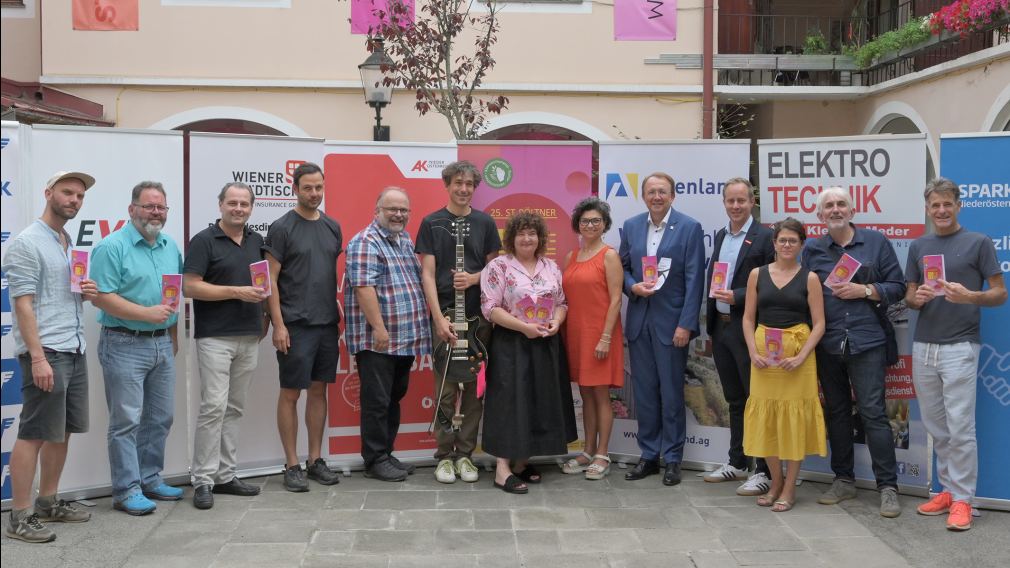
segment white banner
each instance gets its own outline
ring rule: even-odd
[[[314,162],[322,167],[323,139],[306,139],[282,137],[200,133],[191,133],[190,137],[189,202],[189,238],[220,219],[217,197],[221,188],[228,182],[244,182],[252,188],[257,198],[248,224],[265,237],[270,224],[293,208],[297,204],[292,189],[292,172],[302,162]],[[278,434],[275,416],[279,387],[278,368],[275,349],[268,336],[260,344],[258,365],[250,384],[238,442],[238,471],[262,468],[279,469],[283,464],[283,453]],[[193,355],[187,362],[189,379],[193,386],[189,412],[194,420],[190,431],[195,433],[195,423],[201,400],[201,379],[190,325],[187,335]],[[307,455],[307,434],[303,422],[299,420],[298,455]],[[305,401],[303,396],[298,410],[303,417]]]
[[[610,204],[614,229],[605,236],[605,241],[616,248],[620,245],[619,229],[626,219],[647,210],[641,195],[641,182],[652,172],[666,172],[675,179],[675,209],[699,221],[704,229],[707,266],[713,247],[715,233],[728,222],[722,202],[722,188],[724,181],[732,177],[748,177],[750,149],[749,141],[709,141],[694,140],[653,142],[599,142],[599,195]],[[711,356],[710,342],[701,324],[702,335],[691,343],[685,389],[685,399],[687,407],[687,438],[684,450],[684,461],[719,463],[726,462],[729,443],[728,410]],[[637,433],[629,363],[625,362],[625,387],[612,391],[616,413],[610,448],[613,453],[638,456]],[[625,348],[626,359],[631,351]],[[704,322],[703,310],[699,321]]]
[[[88,190],[83,206],[75,219],[68,222],[66,229],[71,236],[73,248],[90,251],[101,239],[129,222],[128,210],[132,188],[142,180],[159,181],[164,185],[170,210],[164,230],[182,247],[184,218],[183,179],[183,140],[181,132],[38,125],[32,128],[30,147],[30,190],[34,206],[33,217],[40,215],[44,205],[43,184],[54,172],[62,170],[82,171],[95,176],[96,184]],[[86,302],[85,313],[90,405],[90,430],[87,434],[74,435],[61,481],[61,494],[73,496],[77,492],[111,485],[106,438],[108,422],[103,377],[97,354],[100,327],[97,322],[97,309]],[[177,367],[175,399],[175,421],[167,442],[164,475],[170,477],[188,473],[189,468],[187,399],[188,395],[184,364]],[[186,345],[181,341],[178,361],[186,360]]]
[[[924,215],[922,192],[926,182],[927,154],[924,134],[909,134],[800,139],[760,140],[758,150],[761,187],[762,222],[773,223],[791,216],[803,222],[810,238],[825,235],[825,228],[816,217],[816,199],[822,189],[838,185],[850,192],[855,213],[853,222],[861,227],[878,230],[887,235],[897,255],[900,266],[904,268],[910,242],[924,233]],[[899,485],[925,487],[927,479],[926,435],[911,379],[911,339],[909,331],[909,312],[903,302],[890,308],[887,313],[894,324],[900,355],[898,364],[888,368],[886,376],[886,407],[895,440]],[[853,426],[856,443],[855,474],[859,480],[873,480],[872,466],[861,423],[856,415]],[[803,461],[804,471],[831,474],[829,458],[813,456]]]

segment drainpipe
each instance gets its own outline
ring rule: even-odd
[[[714,48],[714,0],[704,0],[703,17],[703,97],[702,120],[702,139],[713,139],[714,95],[713,82],[714,74],[713,70]]]

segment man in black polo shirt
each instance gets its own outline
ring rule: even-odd
[[[217,222],[191,238],[184,265],[184,295],[194,299],[196,348],[202,383],[200,412],[197,421],[191,477],[194,492],[194,505],[201,510],[213,507],[213,492],[247,496],[257,495],[260,489],[235,477],[238,422],[241,417],[250,380],[257,365],[258,345],[269,322],[264,317],[265,290],[252,286],[249,264],[262,260],[263,237],[246,225],[256,197],[246,184],[236,182],[226,184],[218,196],[221,216]]]

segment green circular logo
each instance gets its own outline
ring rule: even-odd
[[[499,189],[505,187],[512,181],[513,175],[513,170],[511,165],[503,159],[499,158],[495,158],[487,162],[483,170],[483,177],[486,184],[494,188]]]

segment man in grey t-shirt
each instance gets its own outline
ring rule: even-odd
[[[932,437],[937,459],[937,472],[944,491],[917,508],[924,515],[948,514],[947,529],[963,531],[971,528],[972,506],[977,480],[977,445],[975,435],[976,379],[980,345],[980,306],[999,306],[1007,300],[1007,292],[993,242],[985,235],[965,230],[956,220],[961,207],[959,187],[948,179],[937,178],[928,183],[925,191],[926,213],[934,224],[934,233],[916,239],[910,246],[905,276],[907,282],[906,301],[909,307],[921,311],[914,335],[913,358],[913,381],[921,407],[924,426]],[[943,270],[936,268],[936,261],[941,259]]]

